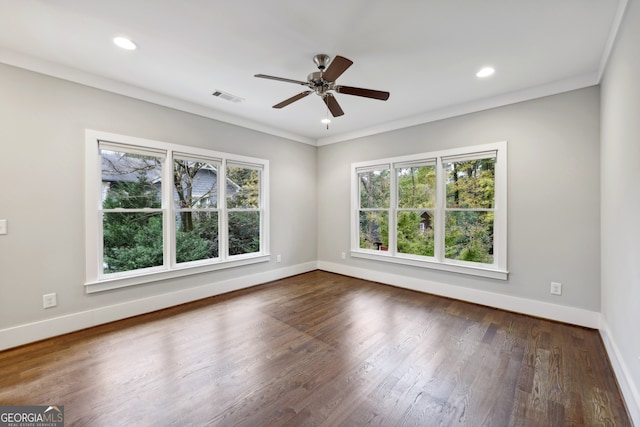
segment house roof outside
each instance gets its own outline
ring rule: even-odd
[[[102,150],[101,160],[102,164],[102,183],[130,182],[134,182],[138,181],[141,173],[146,174],[146,181],[153,184],[160,184],[162,180],[161,168],[158,160],[139,156],[131,156],[124,153],[106,150]],[[193,198],[209,197],[217,201],[217,179],[218,171],[216,167],[210,164],[206,164],[198,170],[191,183]],[[231,179],[227,178],[227,189],[228,193],[233,194],[238,191],[241,187]]]

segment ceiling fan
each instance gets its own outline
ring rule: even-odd
[[[381,100],[386,101],[389,97],[389,92],[339,85],[335,81],[354,63],[350,60],[338,55],[332,60],[327,54],[317,54],[313,59],[319,71],[310,73],[307,78],[307,82],[261,74],[256,74],[255,77],[280,81],[302,85],[311,89],[300,93],[273,106],[273,108],[279,109],[301,99],[314,92],[322,98],[333,117],[343,116],[344,112],[332,92]]]

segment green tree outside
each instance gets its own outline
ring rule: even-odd
[[[174,201],[178,207],[176,218],[176,262],[181,263],[218,257],[219,239],[219,215],[216,209],[217,192],[213,190],[203,196],[195,196],[193,183],[198,173],[208,163],[176,160],[173,165],[174,187]],[[163,220],[161,211],[149,212],[108,212],[103,213],[103,256],[105,273],[114,273],[163,265]],[[146,172],[160,166],[159,160],[128,154],[120,167],[123,176],[133,172],[137,172],[137,180],[132,182],[123,180],[112,182],[103,203],[103,209],[160,209],[161,205],[159,188],[152,183]],[[235,239],[232,248],[239,253],[255,252],[255,239],[259,243],[259,239],[255,235],[255,219],[246,220],[244,213],[237,218],[231,217],[230,234]],[[253,203],[251,194],[243,194],[242,198],[248,203]],[[130,160],[135,158],[145,160],[136,162]]]
[[[212,163],[180,159],[174,159],[173,168],[174,202],[177,210],[176,221],[176,261],[180,263],[215,258],[219,256],[219,217],[217,209],[217,165]],[[216,179],[200,180],[201,186],[208,185],[196,194],[195,187],[199,175],[214,174],[215,170]]]
[[[227,166],[227,177],[238,187],[236,191],[227,195],[228,223],[228,247],[229,255],[236,255],[260,252],[260,226],[261,222],[260,203],[260,171],[252,168],[236,166]]]
[[[493,236],[495,188],[495,158],[488,158],[468,161],[450,162],[444,166],[448,172],[448,179],[446,187],[446,203],[448,211],[445,220],[445,258],[482,263],[493,263]]]
[[[495,178],[495,158],[477,160],[445,162],[444,166],[446,174],[446,200],[444,248],[445,258],[480,263],[493,263],[493,238]],[[397,253],[434,256],[435,248],[434,234],[436,198],[436,167],[432,164],[396,168],[397,196],[396,222]],[[390,188],[389,169],[359,172],[360,228],[360,248],[377,250],[388,247]]]
[[[103,247],[104,273],[113,273],[163,265],[162,226],[162,212],[104,212],[103,217]],[[137,182],[122,182],[114,183],[103,203],[103,209],[114,209],[118,208],[127,209],[160,209],[160,202],[157,197],[157,189],[152,185],[148,183],[144,172],[139,172]]]
[[[435,165],[431,164],[418,166],[406,167],[396,169],[398,193],[397,232],[397,249],[399,253],[427,256],[434,256],[435,247],[434,236],[434,212],[436,200],[436,174]]]
[[[359,215],[360,239],[360,248],[369,249],[379,249],[388,248],[389,242],[389,225],[388,210],[390,203],[390,177],[388,169],[382,169],[358,173],[359,185],[360,208]]]

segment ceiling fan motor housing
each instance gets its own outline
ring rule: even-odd
[[[310,86],[318,95],[323,96],[330,90],[334,90],[334,84],[326,81],[322,78],[322,70],[317,72],[313,72],[308,75],[307,80]]]

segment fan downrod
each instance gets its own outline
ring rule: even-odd
[[[314,56],[313,60],[316,65],[317,65],[318,69],[322,71],[325,70],[331,60],[331,59],[328,55],[324,54],[319,54]]]

